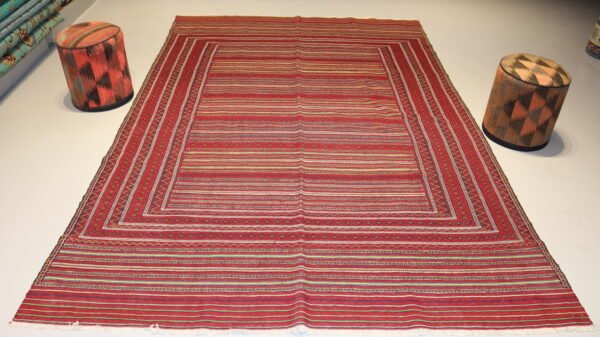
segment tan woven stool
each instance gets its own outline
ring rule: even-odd
[[[483,131],[492,141],[509,148],[524,151],[533,151],[543,148],[548,143],[569,87],[571,79],[567,72],[557,63],[545,58],[529,54],[513,54],[504,57],[500,62],[490,96],[483,122]]]

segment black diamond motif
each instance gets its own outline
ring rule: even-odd
[[[109,43],[105,44],[104,54],[107,61],[110,61],[112,58],[114,52],[113,48]]]
[[[547,119],[547,120],[537,126],[537,130],[541,132],[543,134],[545,134],[547,129],[548,129],[549,123],[551,119]]]
[[[100,104],[100,100],[99,93],[96,87],[94,89],[87,93],[88,100],[97,103],[98,105]]]
[[[112,85],[108,72],[105,72],[100,78],[97,82],[97,85],[107,89],[112,89]]]
[[[527,145],[531,144],[531,142],[533,138],[536,134],[536,132],[532,132],[526,135],[522,135],[520,139],[524,142],[523,143],[527,144]]]
[[[93,46],[87,47],[86,49],[86,53],[88,56],[92,56],[97,54],[96,49],[97,46],[95,45]]]
[[[94,72],[90,63],[87,63],[79,69],[79,72],[81,75],[82,76],[92,80],[95,80]]]

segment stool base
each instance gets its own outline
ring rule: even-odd
[[[588,45],[588,47],[586,50],[587,54],[592,57],[598,59],[600,59],[600,47],[594,47],[597,49],[591,49]]]
[[[72,101],[73,105],[79,110],[86,112],[101,112],[111,110],[119,107],[130,102],[133,97],[135,97],[133,91],[130,95],[119,101],[109,105],[99,107],[91,108],[83,108],[79,107]]]
[[[519,151],[526,152],[530,152],[539,150],[545,147],[546,147],[549,142],[547,142],[543,144],[531,147],[527,147],[513,144],[505,141],[495,136],[491,133],[482,125],[482,129],[484,133],[489,139],[498,144],[507,148]]]

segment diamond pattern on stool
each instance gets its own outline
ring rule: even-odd
[[[133,95],[133,90],[127,63],[122,33],[118,27],[107,23],[92,22],[84,24],[74,25],[58,34],[57,40],[60,55],[65,72],[73,103],[78,108],[84,110],[99,110],[124,103]],[[85,43],[83,47],[79,44]]]
[[[559,113],[557,104],[558,103],[558,95],[555,93],[549,93],[543,90],[539,90],[520,94],[516,100],[505,104],[506,109],[505,112],[509,117],[513,126],[514,121],[523,121],[523,124],[516,130],[520,129],[519,134],[524,135],[534,132],[539,128],[543,128],[551,118],[557,118]]]
[[[570,77],[562,67],[554,61],[535,55],[521,53],[509,55],[503,58],[501,62],[501,66],[507,73],[523,81],[541,86],[556,87],[570,84]]]
[[[548,142],[564,101],[568,85],[556,86],[544,86],[539,84],[535,85],[531,82],[543,80],[545,77],[538,75],[549,64],[542,58],[537,58],[537,64],[532,66],[534,57],[521,55],[514,57],[507,57],[502,60],[497,73],[483,123],[484,128],[487,132],[503,142],[523,148],[533,148],[542,146]],[[512,74],[506,73],[506,59],[511,59],[511,69],[524,76],[524,67],[529,66],[536,74],[532,75],[535,81],[529,77],[524,81]],[[563,78],[560,74],[567,74],[558,64],[556,70],[553,74],[561,79],[553,83],[563,83],[569,77]]]

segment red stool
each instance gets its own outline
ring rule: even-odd
[[[130,101],[133,96],[133,89],[127,62],[122,31],[118,26],[109,23],[99,22],[87,22],[73,25],[59,32],[56,38],[58,50],[74,106],[83,111],[103,111],[118,107]]]

